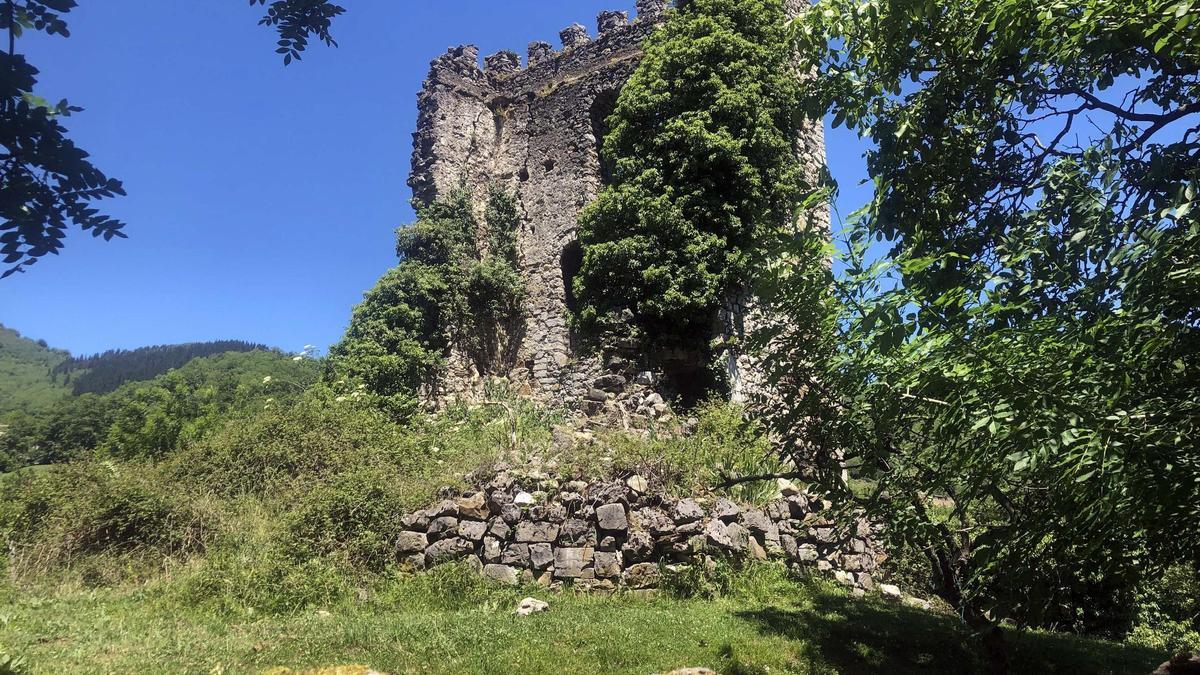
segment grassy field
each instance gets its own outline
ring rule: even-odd
[[[7,589],[0,604],[0,646],[25,662],[25,672],[120,673],[253,673],[282,667],[296,669],[362,664],[390,673],[654,673],[687,666],[704,666],[726,673],[969,673],[977,670],[972,641],[955,618],[871,599],[856,599],[820,582],[788,579],[772,566],[740,574],[723,596],[715,599],[590,595],[501,588],[484,583],[462,568],[448,567],[430,576],[382,581],[337,604],[290,614],[204,611],[173,598],[169,581],[112,589],[57,586],[53,590]],[[1147,673],[1166,656],[1149,650],[1056,634],[1011,633],[1015,673]],[[513,608],[526,593],[548,600],[552,611],[526,618],[513,616]]]

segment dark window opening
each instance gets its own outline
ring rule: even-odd
[[[596,142],[596,148],[599,159],[601,181],[606,185],[610,184],[612,179],[612,165],[605,157],[603,152],[604,142],[610,130],[609,119],[615,110],[617,102],[617,91],[603,91],[595,97],[591,109],[591,122],[593,134]]]
[[[572,241],[564,248],[561,258],[561,268],[567,309],[574,314],[578,308],[578,301],[573,290],[573,281],[578,276],[583,264],[583,251],[578,241]]]

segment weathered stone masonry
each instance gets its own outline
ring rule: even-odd
[[[788,565],[833,574],[840,582],[857,589],[874,590],[878,568],[884,558],[870,524],[859,519],[851,531],[839,530],[827,515],[828,503],[797,489],[789,489],[777,500],[761,508],[740,505],[723,498],[674,499],[639,478],[593,482],[524,481],[502,472],[481,488],[405,516],[396,543],[398,559],[410,569],[421,570],[449,561],[464,560],[488,577],[505,583],[536,582],[551,587],[565,583],[596,590],[656,588],[663,572],[675,565],[704,565],[715,559],[750,560],[779,560]]]
[[[596,197],[605,180],[598,152],[605,118],[612,112],[618,93],[642,58],[641,44],[665,15],[668,0],[637,0],[637,19],[631,22],[626,12],[603,12],[598,16],[596,38],[578,23],[561,31],[561,51],[542,41],[529,44],[524,68],[518,54],[505,51],[485,57],[482,69],[475,46],[458,46],[434,60],[420,98],[410,182],[416,202],[428,204],[464,186],[474,191],[480,214],[489,186],[499,186],[515,196],[521,216],[518,244],[527,292],[525,329],[516,364],[505,364],[511,380],[527,385],[531,394],[546,400],[573,404],[584,398],[603,369],[597,359],[580,353],[568,326],[569,282],[582,261],[575,233],[580,210]],[[458,395],[478,392],[481,378],[467,358],[452,354],[443,394]],[[814,169],[824,163],[824,147],[820,127],[798,133],[798,151]],[[735,387],[754,378],[743,372],[754,364],[735,357],[729,361]],[[740,331],[745,323],[734,318],[723,323]],[[713,335],[697,336],[698,343],[706,343]],[[715,325],[714,334],[726,329]]]

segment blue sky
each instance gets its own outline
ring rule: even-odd
[[[556,42],[558,31],[576,20],[594,29],[594,16],[603,9],[633,9],[633,0],[457,0],[448,3],[411,0],[346,0],[349,11],[334,26],[340,49],[313,48],[301,63],[284,68],[273,52],[274,34],[256,24],[260,11],[241,0],[85,0],[70,16],[72,38],[24,37],[18,46],[42,72],[38,92],[48,99],[66,98],[86,111],[66,121],[73,137],[105,172],[124,181],[129,196],[102,204],[106,212],[125,221],[130,239],[106,243],[72,230],[62,256],[42,260],[27,273],[0,281],[0,323],[78,354],[146,345],[215,339],[245,339],[297,352],[308,343],[324,349],[340,337],[355,302],[394,261],[394,228],[412,219],[407,179],[418,92],[430,61],[451,45],[474,42],[484,54],[503,49],[523,50],[532,39]],[[843,130],[828,135],[830,165],[843,187],[841,213],[848,213],[866,197],[855,185],[862,175],[861,144]]]

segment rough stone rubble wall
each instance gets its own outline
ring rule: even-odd
[[[602,12],[597,19],[598,35],[594,38],[578,23],[561,32],[562,50],[556,51],[546,42],[530,43],[524,69],[517,53],[502,52],[486,57],[482,69],[475,46],[456,46],[434,61],[420,97],[410,182],[417,203],[429,204],[465,185],[474,191],[479,216],[490,185],[500,186],[515,196],[521,218],[518,246],[527,291],[525,332],[510,379],[528,386],[528,393],[557,403],[574,403],[584,398],[605,370],[596,358],[579,353],[569,329],[564,260],[576,243],[577,219],[582,208],[596,197],[603,184],[596,123],[608,115],[617,95],[641,59],[641,44],[663,18],[669,0],[637,0],[637,19],[631,22],[625,12]],[[452,354],[442,395],[471,396],[481,390],[481,376],[462,354]],[[815,173],[824,162],[824,143],[820,124],[799,132],[798,152]],[[728,365],[736,399],[754,386],[754,362],[735,354]],[[743,330],[755,324],[743,320],[745,303],[738,299],[729,306],[737,314],[722,318],[724,324]],[[712,335],[697,335],[697,343],[707,343]]]
[[[757,560],[777,559],[793,566],[829,573],[850,587],[872,591],[880,563],[885,560],[870,525],[860,520],[851,532],[840,532],[824,514],[829,505],[796,489],[764,508],[745,507],[724,499],[673,499],[630,481],[572,482],[544,492],[525,492],[518,482],[503,472],[483,488],[405,516],[396,544],[398,559],[410,569],[421,570],[445,562],[464,560],[490,578],[506,583],[535,582],[552,587],[567,582],[588,589],[651,588],[660,584],[663,566],[707,564],[714,559]],[[529,491],[547,485],[524,485]]]
[[[782,318],[764,310],[751,292],[744,290],[727,299],[720,313],[718,330],[730,347],[724,355],[725,370],[730,386],[731,399],[737,402],[757,401],[760,405],[771,400],[773,395],[760,360],[744,348],[749,337],[759,330]],[[820,186],[827,157],[823,123],[807,121],[797,130],[794,141],[794,148],[807,185]],[[800,213],[795,227],[829,233],[831,226],[831,216],[828,205]],[[786,8],[790,17],[798,17],[809,9],[809,0],[786,0]],[[796,78],[803,80],[810,79],[813,75],[796,68]]]

